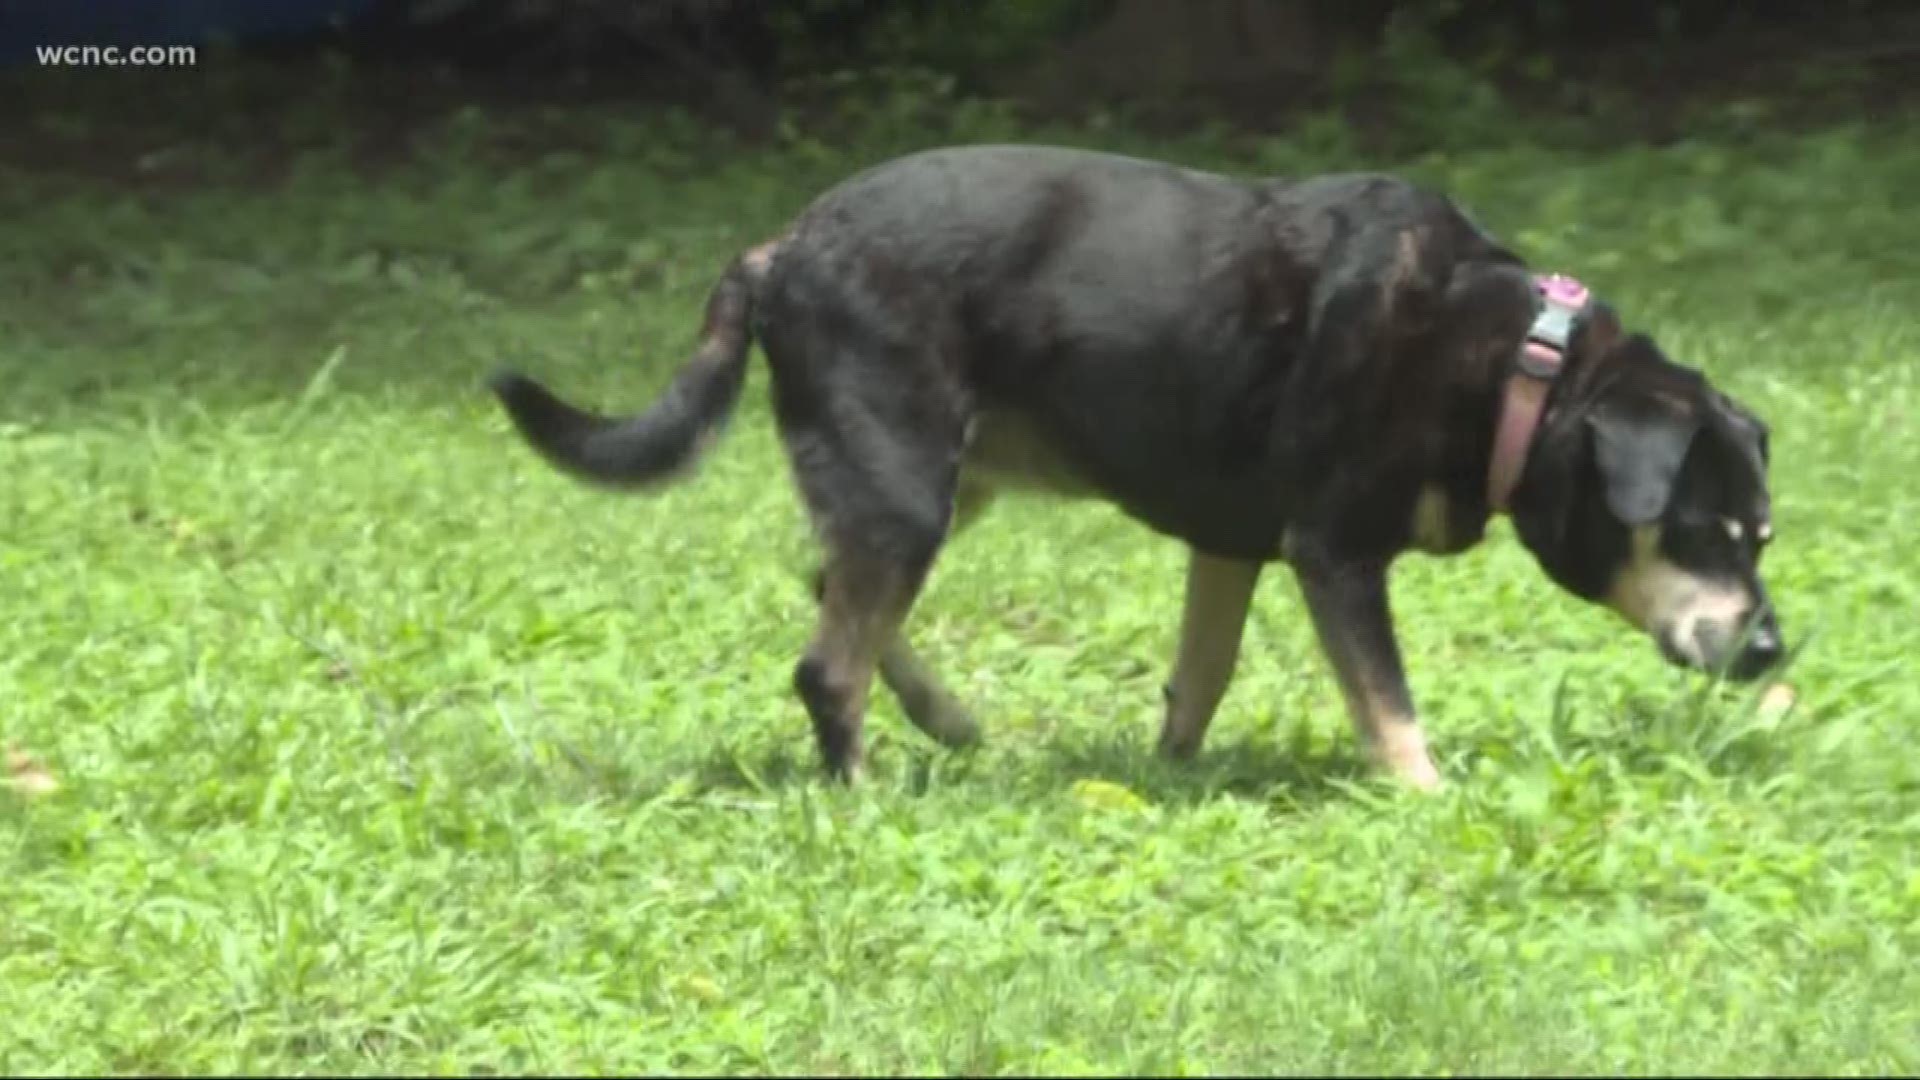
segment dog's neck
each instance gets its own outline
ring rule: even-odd
[[[1499,514],[1508,511],[1511,496],[1524,471],[1548,395],[1563,366],[1574,319],[1587,305],[1591,296],[1587,288],[1571,278],[1553,275],[1535,278],[1543,303],[1505,385],[1488,471],[1487,492],[1489,507]]]

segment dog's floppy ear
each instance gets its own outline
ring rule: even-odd
[[[1596,463],[1604,483],[1608,506],[1619,520],[1633,527],[1657,520],[1666,510],[1682,465],[1700,425],[1697,418],[1649,402],[1627,401],[1602,401],[1585,418],[1593,439]]]
[[[1570,350],[1600,354],[1608,353],[1623,337],[1623,329],[1617,313],[1610,305],[1603,301],[1594,301],[1589,308],[1577,317],[1571,329],[1569,344]]]
[[[1608,369],[1616,348],[1622,344],[1625,336],[1617,313],[1606,302],[1596,300],[1573,320],[1567,345],[1565,367],[1559,379],[1566,385],[1565,397],[1572,399],[1586,398],[1592,394]]]
[[[1721,416],[1726,418],[1742,442],[1757,455],[1763,473],[1770,464],[1769,428],[1762,420],[1725,393],[1714,391],[1713,400]]]

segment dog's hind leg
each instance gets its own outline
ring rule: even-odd
[[[812,721],[824,765],[831,774],[852,781],[858,774],[863,754],[863,726],[872,679],[885,663],[917,723],[960,725],[952,716],[934,711],[951,700],[917,662],[904,663],[898,634],[953,522],[966,418],[931,383],[907,377],[920,354],[888,351],[876,354],[833,354],[826,376],[785,366],[793,381],[776,391],[776,409],[796,480],[826,553],[818,585],[819,613],[815,633],[794,674],[794,685]],[[777,379],[784,371],[775,353]]]
[[[899,701],[903,710],[914,725],[931,738],[947,747],[960,748],[978,743],[981,735],[980,727],[968,709],[952,695],[907,642],[903,634],[898,632],[881,653],[880,666],[882,679]]]
[[[794,673],[794,686],[810,717],[824,766],[831,775],[851,782],[858,777],[863,759],[863,727],[869,691],[880,658],[903,620],[919,584],[911,567],[875,557],[870,551],[840,549],[830,553],[824,575],[820,613],[814,636]]]
[[[957,748],[975,744],[981,735],[977,721],[918,655],[909,642],[903,619],[881,650],[877,668],[882,681],[898,699],[905,714],[916,727],[941,744]],[[961,482],[947,539],[953,538],[980,516],[991,499],[991,491],[981,484]],[[815,601],[825,603],[826,570],[822,568],[812,577]]]
[[[1259,563],[1219,558],[1194,549],[1190,554],[1180,640],[1172,678],[1165,689],[1166,709],[1159,741],[1159,753],[1173,760],[1189,758],[1198,752],[1216,710],[1232,678],[1253,593],[1262,569]]]
[[[898,630],[882,651],[879,668],[882,679],[899,701],[903,710],[914,725],[937,742],[956,749],[977,743],[981,734],[978,723],[967,708],[955,698],[920,658],[909,643],[904,628]],[[962,480],[957,494],[952,524],[947,534],[950,541],[982,514],[992,496],[989,488]]]

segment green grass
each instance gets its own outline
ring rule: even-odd
[[[488,164],[507,122],[458,121],[394,169],[363,177],[322,144],[271,185],[241,178],[159,195],[0,173],[0,370],[0,738],[33,751],[64,785],[41,799],[0,791],[0,1072],[1587,1072],[1892,1073],[1920,1069],[1920,760],[1911,737],[1920,689],[1908,663],[1920,598],[1919,491],[1919,130],[1899,123],[1794,135],[1724,132],[1663,150],[1456,150],[1403,161],[1357,161],[1336,139],[1150,143],[1085,132],[1022,132],[1254,170],[1392,166],[1448,186],[1543,266],[1578,273],[1772,423],[1778,536],[1767,574],[1799,656],[1797,708],[1780,718],[1662,665],[1650,644],[1550,587],[1504,526],[1465,558],[1405,560],[1394,578],[1407,664],[1452,790],[1427,799],[1365,783],[1335,690],[1284,567],[1268,574],[1239,676],[1199,763],[1166,767],[1150,753],[1179,604],[1181,552],[1103,507],[1009,501],[947,553],[911,625],[917,644],[988,723],[988,745],[964,756],[932,749],[881,694],[870,722],[873,782],[851,793],[821,782],[789,673],[810,626],[807,537],[773,435],[758,360],[743,412],[696,482],[649,500],[595,493],[555,476],[512,437],[478,380],[509,360],[606,409],[644,404],[692,346],[702,296],[729,254],[762,237],[832,179],[908,145],[1013,135],[991,112],[844,145],[729,149],[665,121],[574,114],[592,147]]]

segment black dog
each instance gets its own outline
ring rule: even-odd
[[[1009,484],[1102,498],[1191,549],[1183,625],[1159,743],[1163,754],[1193,755],[1231,676],[1255,580],[1267,561],[1290,563],[1359,733],[1381,765],[1416,787],[1439,783],[1404,678],[1388,604],[1388,565],[1405,549],[1453,554],[1479,541],[1491,513],[1505,511],[1545,572],[1568,592],[1615,608],[1677,663],[1754,679],[1781,657],[1781,638],[1756,566],[1771,534],[1765,425],[1562,278],[1543,283],[1445,198],[1389,176],[1347,175],[1296,181],[1244,181],[1142,160],[1070,149],[1000,146],[920,152],[858,174],[821,196],[782,237],[737,257],[709,297],[703,348],[649,412],[621,421],[583,414],[515,372],[491,382],[524,437],[557,467],[604,485],[657,483],[692,463],[737,402],[752,337],[761,340],[771,371],[775,411],[793,473],[825,548],[818,629],[794,676],[829,770],[850,778],[860,765],[866,697],[876,668],[918,727],[950,745],[975,739],[976,725],[904,643],[901,626],[942,544]]]

